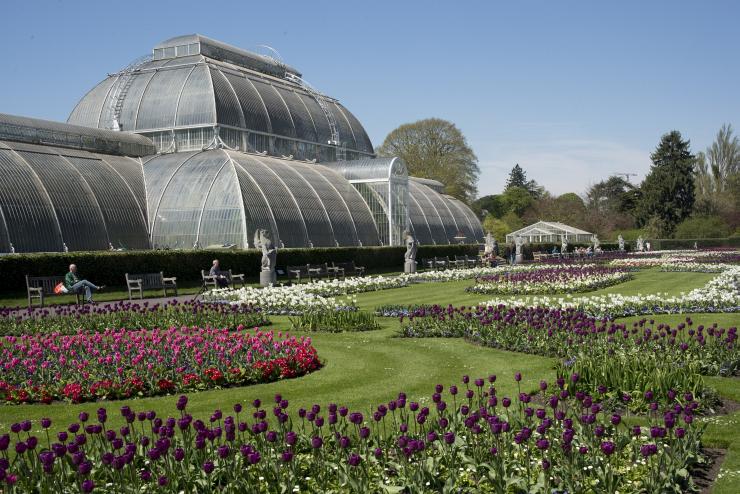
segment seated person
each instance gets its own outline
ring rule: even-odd
[[[211,268],[209,272],[209,276],[214,276],[218,287],[221,288],[225,288],[229,286],[228,272],[222,271],[221,272],[220,267],[219,260],[215,259]]]
[[[101,290],[105,288],[105,285],[97,286],[87,280],[82,278],[77,272],[77,267],[74,263],[69,266],[69,271],[65,276],[64,281],[64,285],[68,292],[69,293],[78,293],[84,289],[85,299],[88,303],[94,304],[95,303],[92,298],[92,292]]]

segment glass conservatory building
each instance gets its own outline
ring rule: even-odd
[[[506,235],[506,243],[514,243],[517,236],[522,237],[525,242],[530,243],[560,243],[564,237],[570,242],[583,243],[591,242],[593,234],[577,228],[558,222],[552,222],[538,221],[538,222]]]
[[[280,247],[401,245],[403,230],[412,229],[422,244],[449,244],[464,236],[469,242],[482,241],[483,232],[479,221],[465,204],[444,194],[440,182],[409,177],[405,166],[399,158],[375,158],[371,142],[361,124],[342,104],[307,85],[297,70],[269,57],[251,53],[199,35],[173,38],[154,47],[152,56],[137,61],[98,84],[77,103],[66,124],[0,114],[0,252],[22,252],[71,250],[163,248],[183,249],[230,245],[249,249],[255,229],[268,229]]]

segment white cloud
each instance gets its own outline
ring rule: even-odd
[[[503,188],[510,169],[518,162],[527,173],[528,178],[534,179],[555,195],[569,192],[584,193],[589,186],[618,172],[638,173],[638,177],[630,177],[633,183],[639,183],[650,168],[651,163],[648,151],[629,147],[614,142],[594,140],[556,139],[537,143],[529,142],[512,142],[504,144],[486,146],[485,151],[479,154],[481,174],[478,186],[479,196],[500,193]]]

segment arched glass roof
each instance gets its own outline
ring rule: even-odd
[[[358,192],[336,172],[320,165],[281,160],[266,156],[217,149],[201,152],[165,154],[150,158],[144,164],[151,236],[154,247],[189,248],[196,244],[200,246],[234,244],[244,248],[250,245],[256,228],[270,230],[277,244],[287,247],[379,245],[378,230],[368,207]]]
[[[340,144],[347,152],[370,156],[374,152],[370,139],[359,121],[336,100],[323,96],[293,81],[277,76],[273,60],[197,35],[170,39],[155,49],[155,57],[105,79],[86,94],[75,107],[68,119],[69,123],[112,130],[117,126],[122,130],[151,135],[157,132],[170,132],[202,127],[248,132],[249,136],[242,143],[236,138],[227,145],[243,150],[266,151],[276,156],[293,154],[302,158],[324,161],[332,138],[331,127],[338,131]],[[283,72],[298,74],[296,70],[283,65]],[[180,51],[179,46],[188,47]]]
[[[482,241],[483,237],[483,231],[480,222],[472,211],[464,203],[450,196],[441,194],[415,177],[409,177],[409,217],[411,228],[421,244],[443,244],[458,243],[455,237],[464,236],[466,242],[471,243]]]
[[[117,248],[142,249],[149,247],[146,218],[145,192],[140,160],[136,158],[92,153],[88,151],[0,140],[0,251],[9,252],[11,242],[17,252],[62,251],[65,243],[70,251],[107,249],[110,243]]]

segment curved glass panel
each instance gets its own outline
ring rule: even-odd
[[[355,138],[357,150],[373,154],[374,150],[371,141],[364,128],[357,118],[345,107],[339,103],[335,104],[340,108],[350,124]]]
[[[332,112],[337,126],[341,145],[347,148],[356,149],[356,144],[354,135],[348,121],[339,107],[339,106],[332,102],[327,101],[327,105]]]
[[[188,160],[178,167],[165,187],[160,200],[155,210],[154,220],[151,224],[151,233],[153,246],[167,246],[173,248],[192,248],[198,239],[197,234],[206,200],[219,171],[226,165],[228,159],[223,152],[216,151],[208,153],[200,153],[193,159]]]
[[[267,133],[271,132],[270,124],[266,109],[259,94],[249,80],[243,76],[236,75],[230,72],[223,73],[236,93],[245,119],[246,128]],[[261,148],[256,151],[264,150]]]
[[[145,90],[141,103],[136,124],[136,130],[170,128],[174,126],[179,96],[185,82],[191,70],[191,66],[176,69],[158,70]]]
[[[136,119],[143,95],[148,85],[155,74],[153,71],[134,76],[127,93],[123,99],[121,109],[119,120],[119,126],[121,130],[127,131],[136,129]],[[101,123],[105,126],[107,122]]]
[[[227,163],[220,170],[209,191],[203,210],[199,225],[198,240],[201,246],[234,244],[241,248],[245,247],[247,237],[245,229],[246,222],[243,213],[243,202],[238,180],[232,163],[229,158]]]
[[[175,125],[180,126],[203,125],[213,125],[217,122],[213,100],[211,96],[212,91],[210,77],[208,70],[205,64],[201,64],[196,66],[190,74],[182,90],[179,100]]]
[[[430,228],[423,210],[413,194],[409,194],[409,219],[415,235],[420,244],[434,244],[434,239]]]
[[[62,234],[62,238],[69,250],[106,249],[109,242],[102,215],[94,194],[82,177],[62,156],[36,152],[32,149],[26,149],[28,145],[10,144],[21,157],[35,172],[51,200]]]
[[[244,117],[239,101],[235,92],[231,85],[224,75],[218,70],[211,68],[210,72],[213,84],[216,106],[217,122],[222,124],[240,128],[244,128],[245,124]]]
[[[311,117],[303,103],[294,92],[277,87],[277,91],[279,92],[289,109],[296,131],[296,135],[301,139],[311,141],[317,141],[316,131]],[[313,156],[307,159],[312,159],[316,157]]]
[[[196,153],[191,152],[189,153],[176,153],[159,155],[148,161],[143,165],[146,187],[147,210],[148,210],[150,228],[155,222],[157,209],[168,183],[172,180],[179,167],[195,156]]]
[[[109,77],[97,85],[84,96],[78,103],[71,113],[67,121],[68,123],[98,128],[100,124],[101,111],[106,100],[108,94],[117,77]]]
[[[449,242],[444,223],[436,207],[422,188],[424,186],[411,180],[409,182],[409,191],[420,207],[422,209],[427,221],[432,235],[433,243],[438,244],[448,244]],[[431,189],[426,189],[432,192]]]
[[[0,203],[3,209],[3,216],[7,229],[9,241],[13,243],[17,252],[62,251],[61,233],[52,204],[42,185],[30,167],[10,148],[0,141]]]
[[[259,80],[250,79],[254,86],[259,93],[266,107],[270,119],[272,132],[281,135],[291,137],[296,137],[295,129],[289,112],[287,107],[273,86]]]

